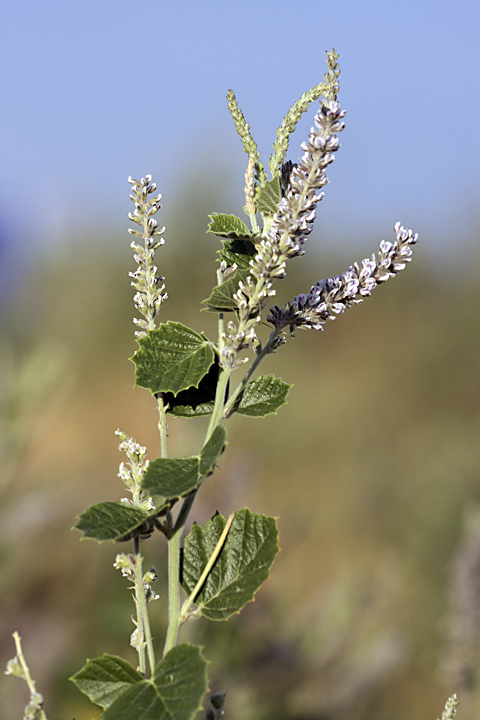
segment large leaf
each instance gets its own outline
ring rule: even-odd
[[[230,267],[236,264],[239,269],[248,269],[251,258],[254,257],[257,251],[254,242],[250,239],[233,239],[224,241],[222,249],[218,251],[220,258]],[[253,240],[258,239],[253,236],[252,237]]]
[[[233,276],[229,278],[221,284],[214,287],[209,297],[201,302],[207,311],[214,312],[230,312],[235,310],[239,306],[233,296],[237,292],[240,281],[245,281],[249,274],[249,269],[240,269],[235,272]]]
[[[120,661],[121,669],[113,668],[113,674],[105,676],[103,657],[89,663],[72,679],[79,688],[83,692],[95,703],[106,709],[102,720],[191,720],[200,708],[200,704],[207,689],[206,661],[202,655],[200,648],[187,644],[182,644],[174,648],[158,663],[152,680],[146,680],[131,668],[127,670],[125,661]],[[121,684],[126,676],[127,682]]]
[[[217,426],[208,441],[203,448],[200,454],[200,461],[199,465],[200,475],[204,477],[212,473],[218,458],[223,452],[226,444],[226,429],[222,426]]]
[[[278,532],[274,518],[258,515],[245,509],[236,513],[232,524],[220,554],[195,600],[202,614],[212,620],[224,620],[237,613],[250,601],[268,576],[270,568],[278,552]],[[218,542],[227,522],[225,517],[218,513],[203,527],[194,524],[184,543],[182,582],[185,591],[188,595],[192,593]]]
[[[149,463],[149,465],[142,478],[142,488],[152,495],[159,495],[167,498],[178,498],[187,494],[198,486],[200,482],[200,458],[197,456],[177,458],[172,459],[168,458],[159,458]]]
[[[218,358],[215,354],[215,361],[210,367],[207,374],[201,380],[198,388],[190,388],[182,391],[176,395],[172,393],[164,393],[163,398],[166,407],[166,411],[176,417],[196,417],[210,414],[213,410],[220,367]]]
[[[96,505],[90,506],[87,511],[79,516],[75,528],[81,531],[85,538],[91,538],[99,542],[110,541],[116,541],[142,527],[147,521],[150,515],[147,511],[121,502],[103,502]]]
[[[227,214],[214,213],[210,216],[211,220],[206,233],[211,233],[219,236],[233,239],[234,238],[249,238],[251,234],[248,228],[242,220],[235,216]]]
[[[264,215],[274,215],[277,211],[281,196],[280,184],[278,175],[263,186],[260,191],[257,200],[257,211]]]
[[[235,406],[235,411],[241,414],[253,417],[263,417],[269,414],[274,413],[285,403],[289,391],[292,386],[271,374],[267,376],[260,376],[246,386]]]
[[[155,330],[149,331],[146,336],[138,341],[139,347],[132,359],[136,368],[136,386],[147,388],[153,393],[164,392],[170,392],[175,395],[190,387],[198,387],[201,380],[208,371],[214,360],[214,352],[206,337],[201,335],[179,323],[169,321]]]
[[[126,661],[119,657],[105,654],[100,657],[92,660],[88,660],[85,666],[71,678],[77,687],[89,698],[91,702],[105,709],[131,685],[143,681],[143,676],[139,673]]]

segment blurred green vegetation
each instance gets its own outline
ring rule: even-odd
[[[320,333],[301,331],[261,367],[295,386],[278,416],[258,421],[235,416],[228,424],[229,444],[219,469],[201,491],[191,518],[203,524],[218,508],[225,515],[248,504],[253,511],[278,516],[283,550],[256,601],[227,623],[195,622],[181,636],[201,644],[211,662],[211,690],[227,691],[226,712],[230,720],[325,720],[435,719],[454,688],[441,670],[449,651],[447,594],[451,560],[461,537],[464,514],[480,502],[479,452],[480,384],[478,379],[480,307],[477,276],[470,257],[453,272],[430,261],[419,244],[411,267]],[[9,428],[15,416],[15,442],[9,444],[9,471],[4,476],[0,517],[0,632],[2,664],[14,654],[11,633],[18,628],[37,686],[44,693],[50,720],[100,718],[67,679],[86,660],[106,651],[136,660],[129,643],[133,605],[126,582],[112,566],[119,547],[83,542],[70,530],[76,516],[94,502],[117,499],[124,493],[116,474],[121,459],[114,431],[118,427],[148,446],[151,459],[159,453],[154,404],[145,390],[133,389],[133,304],[127,273],[133,266],[126,233],[115,238],[78,235],[61,253],[42,258],[9,307],[3,309],[1,334],[15,360],[3,377],[17,387],[19,371],[35,353],[46,365],[30,364],[37,376],[30,403],[4,393],[3,420]],[[205,185],[188,195],[188,208],[171,207],[165,214],[166,244],[156,256],[169,293],[162,320],[176,319],[215,338],[216,317],[197,311],[214,282],[216,239],[205,234],[208,212],[233,210],[217,199],[218,189]],[[322,255],[310,240],[306,259],[292,261],[290,278],[277,288],[279,304],[328,274],[343,271],[355,258]],[[160,599],[152,608],[154,632],[161,648],[166,619],[165,548],[160,534],[144,545],[145,559],[160,571]],[[170,420],[170,455],[196,453],[205,432],[205,421]],[[11,677],[0,680],[0,718],[10,720],[21,716],[26,689]],[[377,249],[369,239],[367,253]]]

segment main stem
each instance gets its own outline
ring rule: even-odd
[[[189,496],[185,498],[177,519],[173,534],[168,543],[168,595],[169,619],[164,650],[164,657],[177,643],[179,630],[181,623],[180,598],[180,557],[181,541],[186,521],[196,496],[196,491]],[[208,441],[216,427],[223,419],[225,395],[231,370],[223,370],[220,375],[217,384],[215,402],[204,444]],[[219,315],[219,342],[223,343],[223,314]],[[217,279],[221,282],[221,275],[217,274]]]
[[[164,657],[177,643],[178,635],[180,624],[180,547],[183,529],[183,524],[168,541],[168,613],[169,619],[164,650]]]

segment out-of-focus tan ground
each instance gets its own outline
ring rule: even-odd
[[[218,470],[201,491],[191,518],[203,523],[218,509],[225,514],[243,507],[279,517],[282,551],[256,601],[227,623],[195,622],[181,636],[201,644],[210,660],[211,690],[227,692],[226,712],[229,720],[401,720],[435,720],[448,694],[460,688],[462,649],[452,644],[448,598],[452,561],[468,523],[480,501],[479,287],[472,257],[453,273],[430,263],[419,244],[411,266],[321,333],[301,331],[261,368],[294,385],[287,406],[267,419],[234,418],[228,423],[229,445]],[[70,531],[76,516],[91,504],[125,495],[116,474],[121,458],[114,433],[117,426],[148,447],[151,459],[159,455],[154,404],[146,391],[133,388],[133,297],[127,274],[133,267],[126,234],[113,241],[80,240],[58,259],[45,259],[25,282],[3,317],[3,335],[15,360],[10,381],[39,345],[43,348],[36,367],[40,401],[27,377],[23,408],[3,408],[16,450],[4,474],[0,514],[0,659],[3,664],[14,654],[11,633],[18,628],[33,673],[46,699],[49,720],[90,720],[101,717],[67,680],[86,660],[106,651],[137,661],[128,644],[133,606],[126,582],[111,565],[120,547],[79,541],[79,533]],[[170,296],[161,319],[178,320],[215,338],[215,317],[197,311],[214,281],[216,240],[203,234],[209,207],[193,207],[189,216],[168,229],[166,246],[158,252],[158,263]],[[329,273],[341,271],[354,259],[329,258],[327,271],[320,253],[308,248],[309,256],[292,264],[292,279],[278,286],[280,303]],[[158,568],[160,600],[151,608],[154,630],[161,649],[166,608],[164,539],[158,534],[143,547],[147,561]],[[206,422],[187,420],[170,422],[170,455],[198,452]],[[26,699],[22,683],[3,676],[0,680],[0,718],[17,719]],[[49,373],[59,381],[42,398],[41,389],[49,384]],[[466,693],[466,706],[474,708],[474,693]],[[443,668],[450,657],[449,678]]]

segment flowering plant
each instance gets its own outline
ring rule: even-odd
[[[267,577],[278,551],[278,532],[275,519],[243,509],[226,518],[218,512],[203,527],[195,524],[184,538],[184,530],[199,489],[214,470],[227,444],[226,421],[235,413],[257,418],[276,412],[285,402],[291,386],[272,374],[253,377],[265,356],[277,352],[297,328],[322,330],[324,325],[371,294],[374,288],[405,268],[418,235],[396,223],[394,242],[381,241],[379,252],[337,276],[320,281],[282,306],[267,307],[276,293],[275,283],[284,278],[289,261],[302,255],[327,178],[326,171],[339,148],[338,134],[343,131],[345,113],[338,104],[339,76],[338,56],[333,49],[327,56],[325,80],[304,95],[293,105],[279,128],[269,164],[270,180],[233,91],[228,91],[228,106],[248,157],[245,179],[245,210],[250,226],[231,214],[211,214],[207,232],[221,239],[216,285],[202,307],[218,316],[218,337],[216,342],[178,322],[159,322],[159,314],[167,297],[164,281],[155,264],[155,253],[165,242],[155,218],[161,207],[151,175],[139,180],[129,178],[135,210],[129,216],[135,227],[130,230],[136,268],[130,275],[135,292],[134,303],[140,317],[134,318],[138,348],[132,359],[135,366],[136,385],[150,391],[158,409],[161,457],[148,461],[147,449],[119,429],[120,448],[126,458],[117,473],[131,497],[93,505],[77,519],[76,527],[85,537],[101,542],[131,542],[131,551],[117,553],[114,565],[132,585],[135,613],[130,643],[137,653],[136,667],[123,658],[105,654],[88,662],[71,680],[95,704],[104,709],[104,720],[155,720],[165,717],[188,720],[196,714],[207,690],[207,662],[200,647],[178,641],[182,625],[199,616],[213,621],[226,620],[251,601]],[[146,570],[140,546],[157,531],[168,543],[168,625],[162,656],[159,660],[150,629],[149,605],[160,598],[153,588],[159,574],[154,566]],[[203,445],[195,456],[169,458],[167,445],[167,415],[183,418],[210,417]],[[8,664],[7,672],[25,679],[31,694],[24,718],[46,720],[42,697],[31,677],[16,633],[17,656]],[[319,107],[308,140],[302,144],[303,155],[297,164],[287,160],[288,141],[303,113],[318,99]],[[223,715],[224,693],[211,694],[208,715],[212,720]],[[270,325],[269,337],[262,337],[263,326]]]

